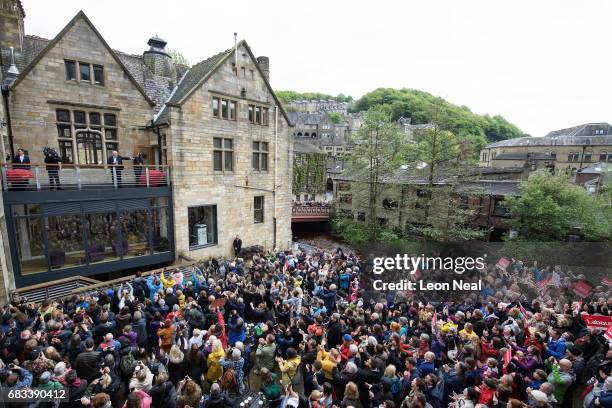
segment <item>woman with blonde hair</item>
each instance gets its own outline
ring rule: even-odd
[[[177,385],[184,377],[186,373],[185,367],[184,354],[181,350],[178,345],[174,344],[171,348],[168,354],[168,360],[167,365],[169,377],[173,384]]]
[[[361,402],[359,398],[359,393],[357,385],[353,381],[349,381],[346,385],[343,399],[340,406],[342,408],[352,407],[357,408],[362,408]],[[396,369],[393,367],[393,371]]]

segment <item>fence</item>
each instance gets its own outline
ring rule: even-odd
[[[140,187],[153,187],[166,186],[170,184],[170,167],[163,165],[76,165],[72,164],[56,165],[46,165],[3,163],[1,167],[2,187],[4,191],[12,191],[69,190],[75,190],[105,188]]]

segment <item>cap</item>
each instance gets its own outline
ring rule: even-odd
[[[345,334],[343,337],[344,341],[352,341],[352,336],[349,334]]]
[[[534,390],[530,392],[532,397],[535,401],[544,402],[546,402],[548,399],[547,395],[542,391],[538,390]]]

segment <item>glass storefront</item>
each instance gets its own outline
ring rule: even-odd
[[[27,275],[131,258],[157,254],[172,251],[170,215],[167,197],[143,200],[142,208],[122,208],[122,201],[90,202],[76,203],[60,208],[49,205],[27,204],[11,205],[16,250],[20,266],[21,275]]]

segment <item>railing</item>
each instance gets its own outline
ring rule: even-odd
[[[310,205],[306,204],[296,204],[294,203],[292,207],[292,216],[295,217],[303,216],[308,217],[329,217],[331,207],[327,205],[321,204],[314,204]]]
[[[146,187],[166,186],[170,184],[170,166],[152,165],[134,165],[128,164],[120,166],[114,165],[84,165],[64,164],[60,165],[52,164],[29,164],[3,163],[1,167],[2,187],[4,191],[24,191],[57,190],[61,189],[70,190],[77,190],[99,188]]]

